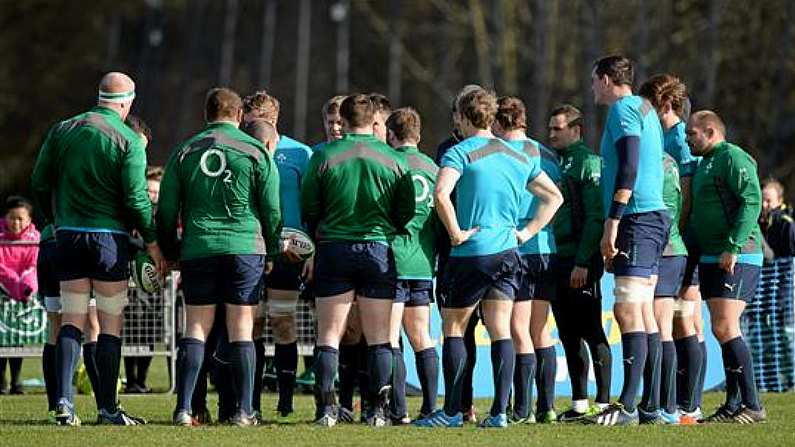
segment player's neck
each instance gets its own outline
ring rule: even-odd
[[[528,139],[523,129],[515,129],[506,132],[502,135],[502,139],[509,141],[524,140]]]
[[[663,127],[665,131],[669,130],[680,122],[682,121],[676,113],[670,112],[672,113],[667,113],[662,116],[661,121]]]
[[[633,95],[632,91],[631,86],[624,84],[619,85],[614,85],[609,94],[608,105],[612,106],[616,102],[622,98]]]
[[[365,135],[373,135],[373,133],[372,126],[366,126],[364,127],[350,128],[345,131],[346,134]]]
[[[472,131],[465,135],[465,138],[475,137],[494,138],[494,134],[488,129],[472,129]]]

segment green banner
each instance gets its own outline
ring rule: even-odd
[[[5,297],[0,297],[0,347],[11,347],[45,343],[47,339],[47,321],[45,309],[37,299],[32,299],[27,303],[16,302]]]

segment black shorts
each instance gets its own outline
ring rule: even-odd
[[[527,254],[520,257],[521,266],[518,278],[518,292],[515,301],[541,300],[550,302],[554,300],[556,292],[555,269],[554,271],[555,254]]]
[[[181,261],[182,286],[186,305],[195,305],[231,304],[238,305],[255,305],[259,302],[263,281],[263,275],[265,264],[265,255],[219,255]]]
[[[115,282],[128,280],[130,275],[129,270],[129,262],[131,258],[128,235],[110,232],[85,232],[66,230],[57,230],[56,235],[56,254],[57,276],[60,281],[67,281],[86,278],[100,281]]]
[[[465,308],[475,305],[483,299],[490,290],[496,290],[505,298],[513,300],[518,292],[518,276],[520,268],[520,258],[515,248],[494,254],[482,256],[462,257],[449,257],[440,287],[444,290],[441,293],[442,299],[440,303],[443,307],[456,308]]]
[[[662,298],[677,297],[682,286],[687,264],[687,256],[670,256],[661,258],[659,262],[658,275],[657,283],[655,289],[655,298]]]
[[[721,268],[718,263],[701,263],[699,266],[700,289],[703,299],[718,298],[723,298],[740,300],[750,303],[754,298],[761,271],[761,267],[755,265],[740,263],[735,264],[734,274],[729,273]]]
[[[57,254],[56,242],[53,240],[40,244],[37,261],[37,278],[39,294],[42,297],[60,297],[60,292],[59,280],[57,273],[57,265],[56,260]]]
[[[274,262],[272,271],[266,275],[266,283],[268,289],[291,291],[303,291],[305,286],[302,274],[304,262],[290,262],[279,255]]]
[[[615,276],[627,276],[648,278],[656,273],[658,263],[668,239],[671,220],[667,211],[661,210],[650,212],[626,215],[620,220],[616,242],[618,253],[612,260],[612,270]]]
[[[383,242],[340,242],[321,242],[318,246],[315,258],[314,279],[313,289],[317,299],[341,294],[352,291],[358,296],[372,298],[393,300],[395,296],[395,290],[397,277],[393,253],[389,245]]]
[[[434,301],[433,292],[433,282],[430,280],[399,280],[397,282],[395,299],[395,303],[404,303],[406,307],[416,307],[428,305]]]
[[[693,234],[693,231],[688,228],[682,235],[688,252],[687,263],[684,275],[682,287],[685,288],[699,285],[699,269],[700,249]]]

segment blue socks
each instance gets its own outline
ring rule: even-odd
[[[338,350],[328,346],[317,346],[315,353],[315,361],[316,387],[319,394],[319,405],[318,414],[322,414],[323,409],[335,405],[334,386],[334,380],[338,367],[338,360],[339,354]]]
[[[436,410],[436,403],[438,392],[438,361],[436,348],[432,347],[415,353],[415,361],[423,396],[422,407],[421,405],[420,413],[427,416]]]
[[[100,404],[99,379],[99,374],[96,361],[97,342],[89,342],[84,344],[83,345],[83,361],[87,375],[88,375],[91,386],[95,396],[95,401],[97,408],[101,408]]]
[[[501,340],[492,341],[491,346],[491,357],[495,394],[490,413],[493,416],[505,413],[508,403],[514,371],[515,354],[513,342],[510,338]]]
[[[205,343],[199,339],[185,337],[179,340],[176,364],[176,380],[177,402],[176,410],[192,412],[191,403],[199,374],[204,360],[205,348]]]
[[[392,366],[392,399],[390,403],[391,409],[393,416],[400,418],[407,415],[408,410],[406,400],[406,366],[402,350],[399,348],[392,348],[393,359]]]
[[[453,416],[462,412],[462,396],[464,377],[466,372],[467,360],[467,350],[462,337],[445,337],[443,343],[442,357],[445,388],[445,395],[444,410],[447,416]]]
[[[630,332],[622,334],[622,341],[624,380],[622,391],[619,400],[628,412],[632,412],[636,409],[635,401],[643,374],[644,369],[648,352],[648,347],[647,334],[644,332]]]
[[[54,411],[57,403],[56,392],[56,385],[57,377],[55,363],[55,344],[50,344],[48,343],[44,345],[42,357],[42,371],[44,378],[48,404],[48,411]]]
[[[253,415],[252,400],[255,362],[255,350],[253,341],[239,341],[230,343],[229,355],[228,359],[231,364],[234,379],[237,404],[237,408],[248,416]]]
[[[115,413],[117,408],[117,387],[121,357],[121,339],[115,336],[101,333],[98,337],[95,360],[98,373],[99,383],[99,390],[95,390],[99,408],[104,409],[110,413]]]
[[[675,341],[677,360],[677,405],[681,408],[688,412],[695,411],[699,406],[698,398],[700,394],[698,387],[699,387],[702,373],[701,369],[703,364],[702,353],[696,334]]]
[[[339,349],[339,395],[340,405],[349,410],[353,410],[353,400],[358,376],[359,362],[359,343],[355,344],[341,345]]]
[[[390,385],[393,359],[393,353],[390,343],[381,344],[368,346],[368,364],[370,393],[371,399],[380,399],[379,392],[385,387]],[[370,402],[380,405],[381,401]]]
[[[293,342],[288,344],[275,344],[275,353],[274,358],[277,375],[278,389],[279,397],[277,407],[278,411],[291,412],[293,408],[293,398],[296,379],[296,372],[298,364],[298,353],[297,342]],[[261,382],[261,375],[260,378],[254,377]]]
[[[74,399],[72,380],[80,356],[80,352],[82,336],[82,331],[74,326],[70,325],[61,326],[58,336],[55,348],[56,386],[56,400],[64,399],[73,405]]]
[[[538,415],[541,415],[550,410],[554,409],[555,387],[555,379],[557,368],[557,360],[555,348],[552,346],[544,348],[536,348],[537,363],[536,378],[536,384],[538,391],[538,395],[536,407]]]
[[[648,412],[653,412],[659,409],[660,397],[660,386],[662,358],[662,347],[659,333],[647,333],[648,352],[644,368],[643,379],[643,391],[640,407]]]
[[[535,377],[536,363],[536,357],[535,353],[516,354],[515,368],[513,379],[514,399],[513,412],[517,417],[524,418],[529,416],[532,403],[533,387],[533,381]]]

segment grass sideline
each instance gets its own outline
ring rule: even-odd
[[[446,446],[471,445],[494,446],[504,445],[523,446],[604,446],[611,445],[652,447],[657,446],[765,446],[794,444],[792,418],[795,414],[795,394],[763,394],[771,422],[762,425],[748,426],[719,424],[684,427],[647,426],[615,428],[575,425],[546,425],[516,426],[503,430],[484,430],[468,424],[464,429],[421,429],[409,427],[394,427],[375,429],[360,425],[341,425],[331,429],[316,428],[309,423],[314,415],[311,396],[297,396],[296,412],[286,424],[275,424],[273,413],[266,411],[266,424],[257,427],[241,428],[226,426],[208,426],[196,428],[173,427],[169,424],[175,396],[161,394],[149,395],[121,395],[122,403],[131,413],[147,418],[150,425],[139,427],[92,426],[96,413],[91,396],[77,396],[78,412],[85,425],[79,428],[50,426],[46,422],[46,399],[43,394],[32,392],[23,396],[0,396],[0,446],[77,446],[84,447],[96,445],[131,446],[188,445],[237,446],[251,444],[302,446],[307,445],[398,446],[433,445]],[[714,409],[722,399],[721,394],[709,393],[705,396],[706,411]],[[263,396],[263,409],[275,408],[276,395],[269,393]],[[26,376],[34,376],[39,363],[33,359],[25,365]],[[481,412],[486,411],[491,402],[481,399],[476,403]],[[409,398],[409,408],[415,412],[421,402],[416,398]],[[164,368],[158,368],[155,382],[164,383]],[[569,401],[562,399],[557,402],[558,409],[564,409]],[[210,405],[214,408],[216,396],[212,393]]]

